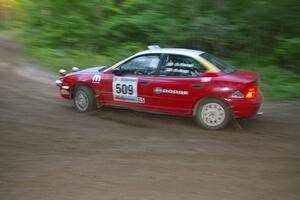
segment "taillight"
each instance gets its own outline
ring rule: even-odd
[[[256,98],[257,88],[257,86],[255,85],[253,86],[249,86],[246,91],[245,96],[246,99],[252,99]]]
[[[253,83],[245,87],[244,89],[235,91],[231,96],[231,98],[246,99],[255,99],[257,95],[257,84],[256,86],[257,82]]]

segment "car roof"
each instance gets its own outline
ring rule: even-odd
[[[190,49],[178,48],[158,48],[156,49],[152,49],[143,51],[136,54],[136,55],[147,54],[154,54],[159,53],[159,54],[163,53],[164,54],[176,54],[189,56],[194,57],[196,57],[204,53],[203,51]]]

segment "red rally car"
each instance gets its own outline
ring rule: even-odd
[[[220,59],[208,53],[196,50],[173,48],[159,48],[159,46],[149,46],[147,50],[140,52],[109,67],[108,66],[94,67],[79,71],[79,68],[72,68],[73,72],[69,73],[62,69],[60,70],[61,78],[55,82],[60,88],[61,96],[66,99],[72,99],[77,110],[81,112],[87,112],[99,107],[107,105],[112,106],[118,106],[140,110],[194,117],[197,123],[202,127],[208,129],[220,129],[226,126],[233,117],[237,118],[254,116],[258,113],[263,99],[259,86],[259,74],[254,72],[239,70],[226,63]]]

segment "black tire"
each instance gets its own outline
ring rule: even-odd
[[[92,111],[96,109],[97,105],[95,94],[93,90],[90,87],[86,86],[79,86],[75,91],[73,100],[75,108],[80,112],[88,112]]]
[[[195,120],[197,124],[201,127],[205,129],[212,130],[217,130],[226,127],[231,120],[232,116],[230,108],[227,104],[220,100],[215,98],[209,98],[202,100],[199,104],[196,110],[195,116]]]

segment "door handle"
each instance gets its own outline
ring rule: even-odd
[[[202,84],[194,84],[193,83],[192,88],[196,89],[200,89],[202,86]]]
[[[142,80],[139,82],[143,85],[145,85],[149,84],[150,81],[148,80]]]

